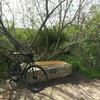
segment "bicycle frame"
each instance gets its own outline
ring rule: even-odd
[[[23,78],[23,80],[25,84],[26,87],[33,92],[38,92],[44,89],[46,85],[48,79],[46,71],[40,66],[39,65],[35,65],[35,60],[33,59],[34,55],[34,53],[18,53],[16,52],[12,54],[16,55],[16,59],[14,60],[9,61],[8,66],[8,72],[10,76],[13,81],[17,82],[18,80]],[[26,58],[21,59],[20,57],[19,59],[19,55],[22,55]],[[21,65],[23,61],[24,62],[26,63],[22,65]],[[38,73],[40,70],[41,74]]]
[[[27,59],[25,60],[19,61],[19,55],[17,55],[17,62],[18,60],[17,64],[19,64],[23,62],[27,62],[27,63],[23,71],[22,71],[21,75],[22,77],[27,67],[30,62],[29,60],[31,59]],[[34,63],[34,61],[31,62]],[[21,67],[20,64],[19,66]]]

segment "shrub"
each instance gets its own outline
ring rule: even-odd
[[[58,36],[58,32],[56,28],[57,27],[52,27],[54,28],[46,28],[48,29],[46,31],[44,30],[41,31],[35,43],[35,47],[34,45],[35,52],[36,50],[39,54],[39,52],[43,52],[46,47],[46,43],[47,41],[48,51],[50,55],[51,51],[52,53],[57,42]],[[63,31],[60,36],[59,44],[58,48],[67,40],[66,37],[66,35]],[[47,31],[47,38],[46,36],[46,32]],[[46,39],[47,39],[48,40],[46,40]]]

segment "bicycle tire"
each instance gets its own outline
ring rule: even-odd
[[[36,65],[32,65],[28,67],[25,72],[23,77],[24,81],[25,84],[27,88],[33,92],[38,92],[44,89],[47,83],[48,79],[46,71],[40,66]]]
[[[20,66],[17,62],[16,64],[16,61],[12,60],[8,63],[8,72],[11,79],[16,82],[19,80],[19,75],[21,70],[20,68],[19,70]]]

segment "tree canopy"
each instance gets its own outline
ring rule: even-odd
[[[52,0],[22,0],[24,1],[19,0],[17,1],[18,3],[15,10],[10,7],[10,3],[4,0],[2,2],[3,6],[4,6],[8,7],[8,11],[6,13],[2,11],[1,6],[0,9],[1,13],[0,18],[0,52],[3,58],[4,57],[10,59],[13,51],[15,51],[15,46],[18,45],[19,47],[19,52],[27,53],[28,52],[35,52],[38,56],[38,60],[49,60],[56,56],[65,52],[68,52],[77,44],[87,40],[93,40],[93,41],[98,38],[99,38],[100,28],[100,21],[99,23],[100,17],[99,4],[95,4],[94,1],[96,0],[77,0],[77,2],[74,0],[56,0],[56,2]],[[13,17],[10,19],[5,15],[8,14]]]

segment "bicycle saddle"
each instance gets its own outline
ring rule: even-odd
[[[16,52],[12,53],[15,55],[20,55],[20,53]]]

